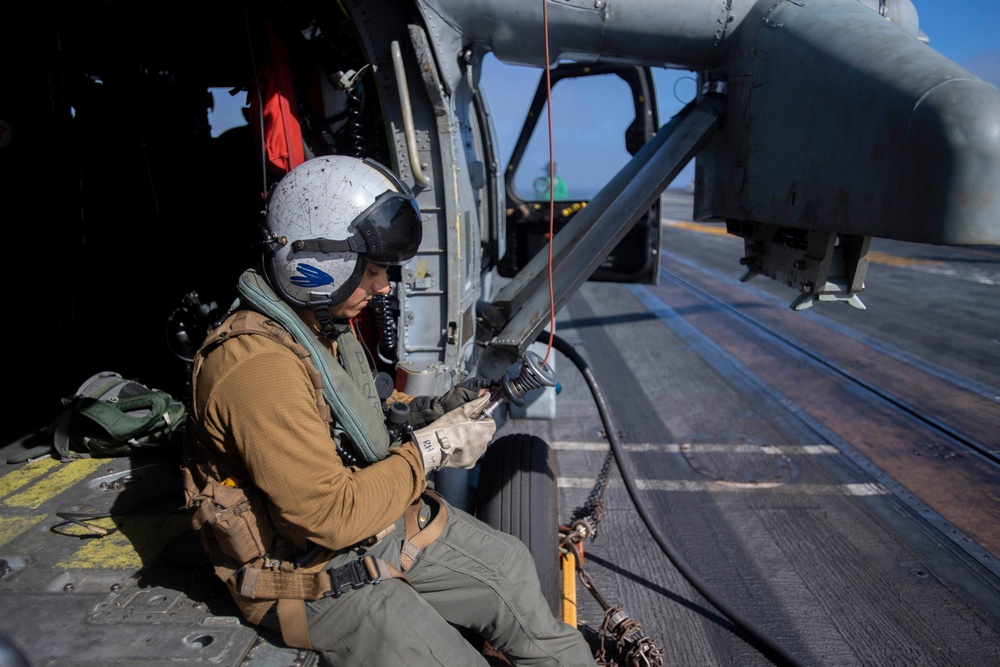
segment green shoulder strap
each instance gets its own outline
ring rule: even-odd
[[[237,285],[238,293],[254,308],[278,321],[298,343],[309,351],[313,364],[323,379],[323,395],[335,415],[338,426],[345,431],[361,460],[371,463],[384,459],[389,450],[389,436],[384,424],[384,415],[371,376],[371,369],[358,367],[355,349],[344,338],[340,344],[347,342],[348,349],[342,349],[342,357],[347,360],[348,370],[342,367],[314,333],[308,330],[297,314],[277,296],[261,275],[252,268],[242,274]]]

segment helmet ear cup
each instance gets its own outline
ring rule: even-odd
[[[401,264],[415,256],[421,235],[420,215],[410,190],[384,166],[370,160],[330,154],[308,160],[292,170],[275,185],[268,197],[265,220],[266,251],[264,257],[265,275],[282,300],[296,307],[332,306],[345,301],[360,284],[368,260],[382,264]]]

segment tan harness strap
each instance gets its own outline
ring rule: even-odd
[[[222,579],[228,581],[240,596],[253,600],[276,600],[279,625],[284,643],[290,647],[312,649],[307,626],[305,600],[315,600],[327,596],[337,597],[348,590],[379,583],[384,579],[399,578],[409,584],[405,574],[413,565],[420,552],[440,536],[447,522],[447,507],[440,495],[428,489],[423,494],[437,504],[437,514],[422,530],[419,524],[420,501],[416,501],[409,506],[404,514],[405,533],[400,556],[401,569],[369,554],[338,568],[326,568],[318,572],[302,572],[253,567],[232,568],[223,566],[217,567],[216,571]],[[366,546],[391,533],[396,526],[392,525],[358,545]]]
[[[307,622],[305,601],[301,599],[280,598],[277,602],[277,610],[279,625],[284,643],[291,647],[307,649],[312,649]],[[409,584],[403,573],[390,564],[370,556],[366,556],[359,561],[354,561],[361,563],[366,575],[372,584],[377,584],[386,578],[399,578]],[[331,591],[329,593],[337,597],[345,586],[342,589]],[[350,587],[358,587],[363,584],[354,583]],[[331,578],[326,574],[326,578],[329,582]]]
[[[288,646],[296,648],[312,650],[307,623],[305,602],[300,599],[279,599],[277,603],[277,610],[279,625],[284,643]]]
[[[366,555],[357,561],[353,561],[343,568],[327,569],[313,573],[286,572],[255,568],[245,568],[235,573],[234,582],[236,590],[242,596],[253,599],[265,599],[278,600],[287,599],[314,600],[329,595],[337,596],[350,588],[356,588],[368,583],[379,583],[382,579],[402,577],[402,573],[390,564],[371,555]]]
[[[312,649],[307,623],[305,600],[329,596],[336,597],[349,590],[370,584],[375,585],[385,579],[398,578],[412,586],[401,571],[388,562],[367,555],[340,568],[331,568],[315,573],[302,573],[256,568],[242,568],[238,570],[224,567],[217,568],[217,572],[227,580],[241,596],[252,599],[277,601],[278,624],[285,644],[293,648]],[[249,620],[256,624],[262,620],[258,617]]]
[[[424,493],[436,502],[438,506],[437,514],[431,522],[421,530],[419,526],[419,516],[420,502],[416,501],[408,507],[404,515],[405,521],[405,536],[401,550],[400,561],[403,573],[407,572],[413,565],[420,552],[440,536],[447,521],[447,508],[441,497],[435,492],[428,489]]]

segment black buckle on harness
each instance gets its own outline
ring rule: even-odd
[[[331,584],[331,589],[324,593],[324,597],[338,597],[348,590],[361,588],[368,584],[376,585],[380,583],[382,578],[377,559],[370,555],[365,555],[358,559],[338,568],[328,568],[326,573],[330,576]],[[370,574],[369,569],[375,573],[374,577]]]

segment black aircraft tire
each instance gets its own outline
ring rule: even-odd
[[[562,617],[562,586],[558,545],[558,471],[554,453],[544,439],[527,434],[510,434],[493,441],[482,459],[476,505],[477,516],[489,525],[518,538],[527,545],[534,559],[543,593],[557,619]]]

